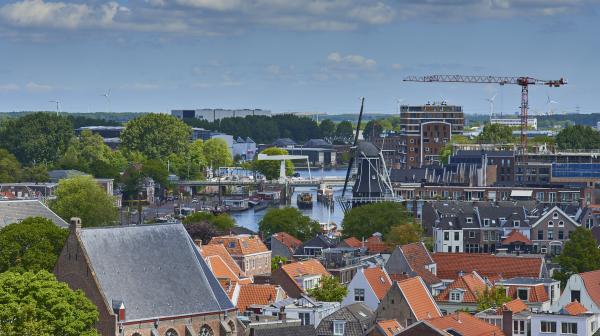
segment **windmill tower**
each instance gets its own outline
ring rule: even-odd
[[[369,142],[364,141],[359,143],[356,149],[356,161],[357,171],[356,180],[352,189],[352,200],[353,206],[380,201],[386,198],[392,198],[394,194],[388,172],[385,165],[385,161],[380,151],[376,146]]]

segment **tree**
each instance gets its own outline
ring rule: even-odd
[[[117,178],[126,165],[126,160],[120,151],[114,151],[106,145],[100,135],[91,133],[89,130],[84,130],[79,137],[74,137],[71,141],[66,151],[59,162],[60,166],[65,169],[76,169],[91,174],[96,177],[113,178]]]
[[[379,121],[377,120],[371,120],[369,121],[368,121],[364,129],[363,133],[363,137],[366,139],[371,138],[375,138],[380,137],[383,131],[383,127]]]
[[[560,271],[554,273],[554,278],[561,281],[563,288],[571,275],[584,272],[600,269],[600,250],[596,241],[590,230],[582,227],[579,227],[570,234],[570,239],[565,243],[564,248],[561,254],[554,259],[560,266]]]
[[[35,165],[23,168],[20,175],[20,181],[27,182],[35,182],[37,183],[46,182],[49,180],[49,176],[47,168],[45,165]]]
[[[209,164],[215,169],[220,167],[224,167],[231,166],[233,162],[231,152],[225,140],[218,138],[213,138],[204,142],[203,146],[203,152],[205,160]]]
[[[117,209],[114,204],[114,200],[113,196],[108,195],[104,189],[90,176],[84,175],[58,181],[59,183],[55,193],[56,197],[50,204],[51,209],[67,222],[73,217],[77,217],[81,218],[83,226],[88,227],[104,226],[113,224],[118,218],[118,214]]]
[[[5,272],[0,274],[0,334],[7,336],[33,335],[40,336],[94,336],[99,335],[94,327],[99,315],[95,306],[85,295],[81,290],[74,291],[70,289],[66,283],[58,282],[53,274],[43,270],[36,273],[32,272],[21,273],[13,272]]]
[[[378,232],[386,236],[393,226],[400,225],[411,224],[415,222],[412,216],[403,205],[395,202],[379,202],[362,205],[357,207],[353,207],[348,214],[344,217],[342,225],[343,229],[343,233],[345,237],[355,237],[359,239],[370,237],[373,233]]]
[[[353,128],[352,124],[348,121],[341,121],[336,127],[335,133],[335,137],[338,142],[347,143],[349,143],[352,139],[354,131]]]
[[[173,116],[162,114],[147,114],[134,119],[126,123],[125,128],[121,134],[121,143],[122,147],[129,151],[136,151],[141,153],[149,159],[153,159],[166,158],[170,153],[183,154],[187,152],[191,135],[191,128],[182,121]]]
[[[319,130],[322,138],[323,138],[329,141],[332,141],[334,137],[335,133],[335,123],[329,119],[324,119],[319,125]]]
[[[319,286],[312,289],[308,292],[310,296],[315,298],[316,300],[326,302],[341,302],[346,296],[348,292],[347,286],[340,283],[336,278],[332,276],[322,277]]]
[[[62,116],[58,116],[52,113],[44,113],[40,112],[26,115],[19,118],[5,120],[0,130],[0,147],[4,147],[14,154],[21,163],[25,165],[56,162],[66,149],[73,135],[73,129],[70,120],[66,117]]]
[[[189,215],[183,219],[183,224],[188,224],[206,222],[212,225],[217,229],[226,232],[235,226],[235,221],[230,215],[225,213],[217,215],[207,212],[200,211]]]
[[[478,310],[481,311],[485,310],[489,308],[497,308],[501,307],[505,303],[511,301],[512,299],[506,295],[506,289],[501,286],[495,286],[491,288],[486,287],[482,292],[478,293],[477,298]]]
[[[390,230],[385,237],[385,241],[390,245],[394,246],[399,245],[403,245],[407,244],[421,241],[423,237],[423,229],[421,225],[417,223],[406,223],[404,224],[392,226]]]
[[[271,261],[271,270],[272,272],[279,268],[279,263],[284,264],[287,262],[287,258],[286,257],[278,256],[274,256]]]
[[[559,149],[584,149],[588,150],[600,148],[600,133],[588,126],[580,125],[576,125],[572,126],[568,126],[559,132],[556,137],[556,143]]]
[[[446,144],[440,151],[440,160],[443,165],[444,165],[448,164],[450,156],[453,154],[453,148],[452,144]]]
[[[10,183],[15,182],[19,180],[19,176],[21,172],[21,167],[19,162],[15,156],[5,149],[0,148],[0,183]]]
[[[290,207],[283,208],[270,208],[259,223],[259,230],[262,234],[263,237],[269,237],[273,234],[279,232],[286,232],[302,241],[304,241],[313,237],[320,232],[320,226],[318,222],[307,216],[304,216],[298,209]]]
[[[255,162],[255,166],[256,170],[265,176],[267,180],[277,179],[280,175],[280,161],[275,161],[265,160],[259,161],[256,157]],[[271,155],[287,155],[288,151],[287,150],[275,147],[271,147],[263,150],[260,154]],[[285,161],[286,176],[291,176],[294,172],[294,168],[293,163],[289,160]]]
[[[191,238],[195,240],[198,239],[202,241],[202,244],[208,244],[210,240],[214,237],[224,234],[224,232],[220,231],[207,221],[201,221],[203,222],[184,223],[184,226]]]
[[[487,143],[498,144],[513,143],[515,138],[512,135],[512,128],[508,126],[500,124],[486,124],[484,127],[482,132],[477,136],[477,141],[481,143]]]
[[[29,217],[18,223],[11,224],[5,227],[0,230],[0,267],[0,272],[4,272],[8,270],[15,271],[36,271],[43,270],[52,271],[68,235],[68,230],[58,227],[50,220],[40,217]]]

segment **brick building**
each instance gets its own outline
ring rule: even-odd
[[[271,252],[261,240],[258,236],[242,234],[243,235],[237,235],[221,236],[212,238],[208,245],[217,244],[223,245],[242,270],[247,276],[252,276],[272,273],[271,272]]]

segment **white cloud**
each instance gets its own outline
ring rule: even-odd
[[[12,91],[19,90],[20,87],[16,84],[0,84],[0,91]]]
[[[350,17],[355,18],[367,23],[372,24],[385,24],[390,22],[394,19],[395,13],[394,9],[389,6],[383,3],[379,2],[372,6],[360,6],[353,8],[350,12]]]
[[[404,66],[402,64],[396,63],[394,63],[391,65],[392,69],[396,70],[400,70],[404,69]]]
[[[220,11],[224,11],[233,9],[237,8],[242,4],[242,0],[175,0],[176,3],[183,5],[201,8]]]
[[[374,69],[376,66],[376,61],[365,57],[360,55],[353,55],[351,54],[347,55],[343,55],[338,52],[333,52],[328,55],[327,60],[333,63],[338,64],[344,66],[350,66],[355,68],[370,69]]]
[[[274,75],[280,75],[282,72],[282,70],[280,66],[276,65],[268,65],[266,69],[269,74]]]
[[[28,91],[37,91],[35,92],[42,91],[49,91],[54,89],[54,87],[50,85],[37,83],[35,82],[30,82],[26,84],[25,87]]]

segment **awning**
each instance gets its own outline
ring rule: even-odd
[[[513,197],[531,197],[533,193],[533,190],[512,190],[510,196]]]

